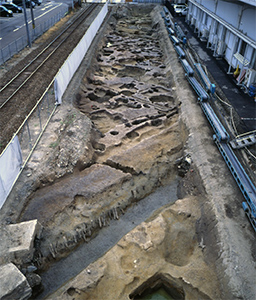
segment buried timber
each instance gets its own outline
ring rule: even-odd
[[[121,6],[113,12],[109,28],[81,85],[79,90],[74,93],[73,102],[75,108],[70,105],[62,117],[55,115],[52,120],[55,127],[55,133],[50,135],[48,139],[51,143],[46,158],[38,159],[45,163],[34,183],[34,192],[27,198],[26,205],[20,214],[19,221],[37,219],[43,227],[41,238],[37,242],[33,262],[37,267],[42,279],[44,296],[57,290],[51,299],[134,299],[151,288],[164,288],[172,295],[179,295],[180,299],[202,298],[207,299],[219,299],[220,295],[214,264],[214,249],[205,249],[203,237],[204,231],[200,226],[212,221],[210,210],[202,206],[206,197],[196,168],[189,155],[184,155],[184,147],[187,137],[186,129],[179,116],[180,102],[175,92],[170,65],[173,58],[167,57],[163,49],[160,37],[163,27],[159,26],[162,21],[158,9],[146,4],[141,10],[139,6]],[[142,220],[138,226],[124,236],[109,249],[102,243],[95,244],[95,250],[101,248],[98,257],[94,257],[93,250],[88,251],[87,246],[100,235],[104,228],[108,228],[109,241],[118,229],[127,225],[121,221],[132,207],[139,207],[143,213],[144,204],[140,204],[145,199],[150,199],[150,195],[156,194],[155,202],[161,202],[163,195],[157,192],[164,190],[166,201],[161,209],[157,205],[152,210],[153,215]],[[71,272],[69,276],[65,277],[65,269],[71,270],[75,265],[82,265],[83,255],[87,259],[90,255],[96,259],[78,275]],[[66,259],[82,249],[83,254],[69,264]],[[62,277],[63,281],[54,287],[54,278]],[[28,171],[34,170],[33,159],[28,165]],[[130,215],[131,223],[138,224]],[[66,281],[66,285],[58,289]],[[182,198],[171,205],[178,198]],[[50,275],[52,269],[56,270]]]

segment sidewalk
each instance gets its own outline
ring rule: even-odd
[[[244,125],[244,131],[247,132],[254,130],[256,130],[256,104],[255,99],[244,92],[240,87],[236,85],[236,82],[232,74],[228,75],[227,73],[229,65],[224,59],[218,58],[214,58],[212,50],[206,48],[207,43],[200,41],[197,33],[194,33],[194,27],[190,27],[185,21],[185,17],[175,17],[175,20],[180,26],[184,32],[187,31],[187,38],[191,45],[196,51],[199,57],[217,83],[240,117]]]

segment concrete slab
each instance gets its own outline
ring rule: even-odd
[[[10,262],[18,264],[22,264],[30,262],[32,260],[34,251],[34,240],[36,236],[39,238],[41,233],[42,228],[37,220],[32,220],[20,223],[1,226],[0,229],[1,234],[0,235],[0,264],[4,264]]]
[[[19,270],[14,264],[10,263],[0,266],[0,299],[9,300],[24,300],[29,299],[32,294],[32,290],[27,281],[26,278]]]

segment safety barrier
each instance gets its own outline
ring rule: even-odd
[[[179,57],[179,58],[184,59],[186,55],[185,54],[185,53],[181,47],[177,45],[174,46]]]
[[[181,59],[180,57],[180,61],[184,69],[186,74],[188,75],[186,76],[193,77],[194,75],[194,71],[192,67],[190,65],[186,59]]]
[[[169,36],[174,36],[175,33],[174,30],[169,27],[167,27],[167,30],[169,34]]]
[[[211,94],[214,94],[215,90],[215,85],[211,83],[210,79],[208,77],[204,71],[200,63],[195,63],[194,66],[197,73],[207,92],[211,92]]]
[[[244,169],[241,165],[236,156],[229,145],[223,142],[220,142],[214,135],[214,140],[226,163],[231,172],[246,201],[241,204],[251,224],[256,232],[256,189],[255,187],[246,173]]]
[[[179,45],[180,42],[178,38],[173,35],[170,35],[170,38],[174,45]]]
[[[71,79],[79,66],[90,46],[108,11],[108,2],[103,7],[98,15],[91,24],[83,37],[78,44],[74,49],[65,62],[61,68],[56,76],[55,80],[54,85],[55,94],[57,103],[60,104],[62,100],[62,96]]]
[[[203,111],[213,129],[216,134],[216,135],[220,141],[223,141],[228,142],[229,140],[229,135],[224,127],[217,116],[212,108],[208,102],[202,102],[201,100],[200,104]]]
[[[11,190],[32,154],[52,116],[56,109],[55,101],[53,91],[53,80],[37,103],[26,118],[0,156],[0,210],[3,205]]]
[[[198,95],[201,101],[207,101],[209,98],[208,94],[206,92],[200,84],[194,77],[186,76],[186,77]]]

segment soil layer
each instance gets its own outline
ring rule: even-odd
[[[64,274],[65,268],[72,269],[72,265],[65,265],[65,258],[84,247],[84,255],[89,256],[85,248],[99,233],[114,222],[121,225],[122,218],[128,209],[162,187],[170,186],[177,182],[177,201],[160,209],[126,235],[110,250],[99,244],[103,256],[88,266],[79,274],[56,291],[49,299],[131,299],[151,286],[163,286],[171,293],[175,290],[185,299],[252,299],[255,294],[255,258],[254,235],[243,213],[241,205],[242,197],[221,156],[213,142],[211,129],[197,103],[196,96],[186,80],[160,14],[162,5],[114,5],[111,16],[102,28],[64,96],[63,104],[58,108],[41,141],[3,208],[1,214],[1,222],[14,222],[38,219],[44,228],[41,239],[37,244],[33,261],[42,277],[63,261],[62,268],[55,270],[55,276],[66,278]],[[46,281],[42,280],[45,296],[48,292]]]

